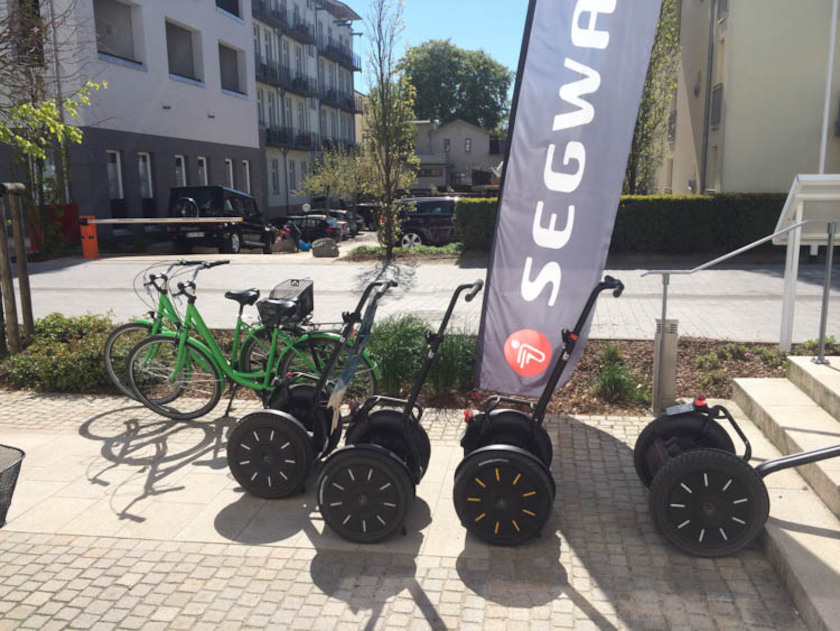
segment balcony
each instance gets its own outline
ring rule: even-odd
[[[322,37],[318,43],[319,54],[330,60],[338,63],[352,71],[361,71],[361,64],[359,56],[353,54],[352,50],[339,44],[336,40]]]
[[[318,135],[314,133],[305,131],[299,131],[293,135],[290,148],[305,151],[311,151],[318,148],[320,144],[320,140]]]
[[[315,31],[313,25],[300,18],[296,18],[292,22],[290,26],[284,30],[284,35],[285,34],[303,44],[307,44],[312,45],[316,44]]]
[[[318,92],[315,80],[297,71],[294,71],[288,67],[280,67],[279,72],[279,86],[290,92],[306,97],[317,96]]]
[[[257,81],[263,83],[278,87],[281,85],[279,68],[274,64],[270,64],[268,60],[259,56],[255,56],[255,72]]]
[[[252,13],[254,18],[270,26],[277,28],[284,26],[288,24],[288,20],[281,20],[281,12],[278,8],[278,4],[273,0],[252,0]],[[282,12],[285,15],[285,6]]]
[[[332,88],[324,88],[322,87],[319,92],[319,97],[322,105],[326,105],[337,109],[341,107],[342,100],[341,95],[338,91]]]
[[[340,149],[348,153],[356,152],[357,146],[353,141],[332,139],[323,139],[320,146],[322,150],[331,150]]]
[[[273,147],[288,147],[292,145],[293,134],[291,128],[281,127],[276,127],[272,126],[265,129],[265,145]]]

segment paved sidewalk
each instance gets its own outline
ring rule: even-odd
[[[466,536],[451,504],[452,474],[459,460],[460,413],[429,412],[424,420],[433,444],[433,459],[410,513],[406,534],[375,546],[351,545],[324,531],[311,491],[295,498],[270,502],[245,496],[229,475],[225,460],[225,433],[234,420],[213,415],[202,421],[179,423],[160,418],[123,398],[0,393],[0,433],[2,441],[28,450],[7,526],[0,531],[0,629],[125,628],[429,629],[804,629],[793,605],[758,548],[729,559],[707,560],[688,557],[668,547],[654,530],[647,511],[646,494],[633,471],[631,445],[647,419],[553,418],[546,424],[555,445],[553,472],[558,488],[553,515],[542,538],[519,548],[490,548]]]

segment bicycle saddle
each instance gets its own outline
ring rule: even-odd
[[[237,302],[241,305],[254,305],[257,300],[260,296],[260,290],[252,287],[251,289],[239,290],[231,290],[224,293],[225,298],[233,300]]]

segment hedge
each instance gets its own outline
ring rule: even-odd
[[[773,233],[786,196],[782,193],[724,194],[699,196],[623,196],[620,201],[610,247],[610,253],[641,253],[681,254],[731,251]],[[458,233],[467,250],[489,251],[495,227],[497,198],[476,200],[460,200],[456,207],[455,222]],[[773,249],[770,243],[760,247],[765,251]]]

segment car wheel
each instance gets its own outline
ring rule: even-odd
[[[401,239],[401,247],[413,247],[423,245],[423,239],[418,233],[414,232],[410,232],[403,235]]]
[[[237,254],[241,253],[242,246],[241,243],[241,238],[238,232],[232,231],[225,237],[221,249],[222,253],[229,254]]]

